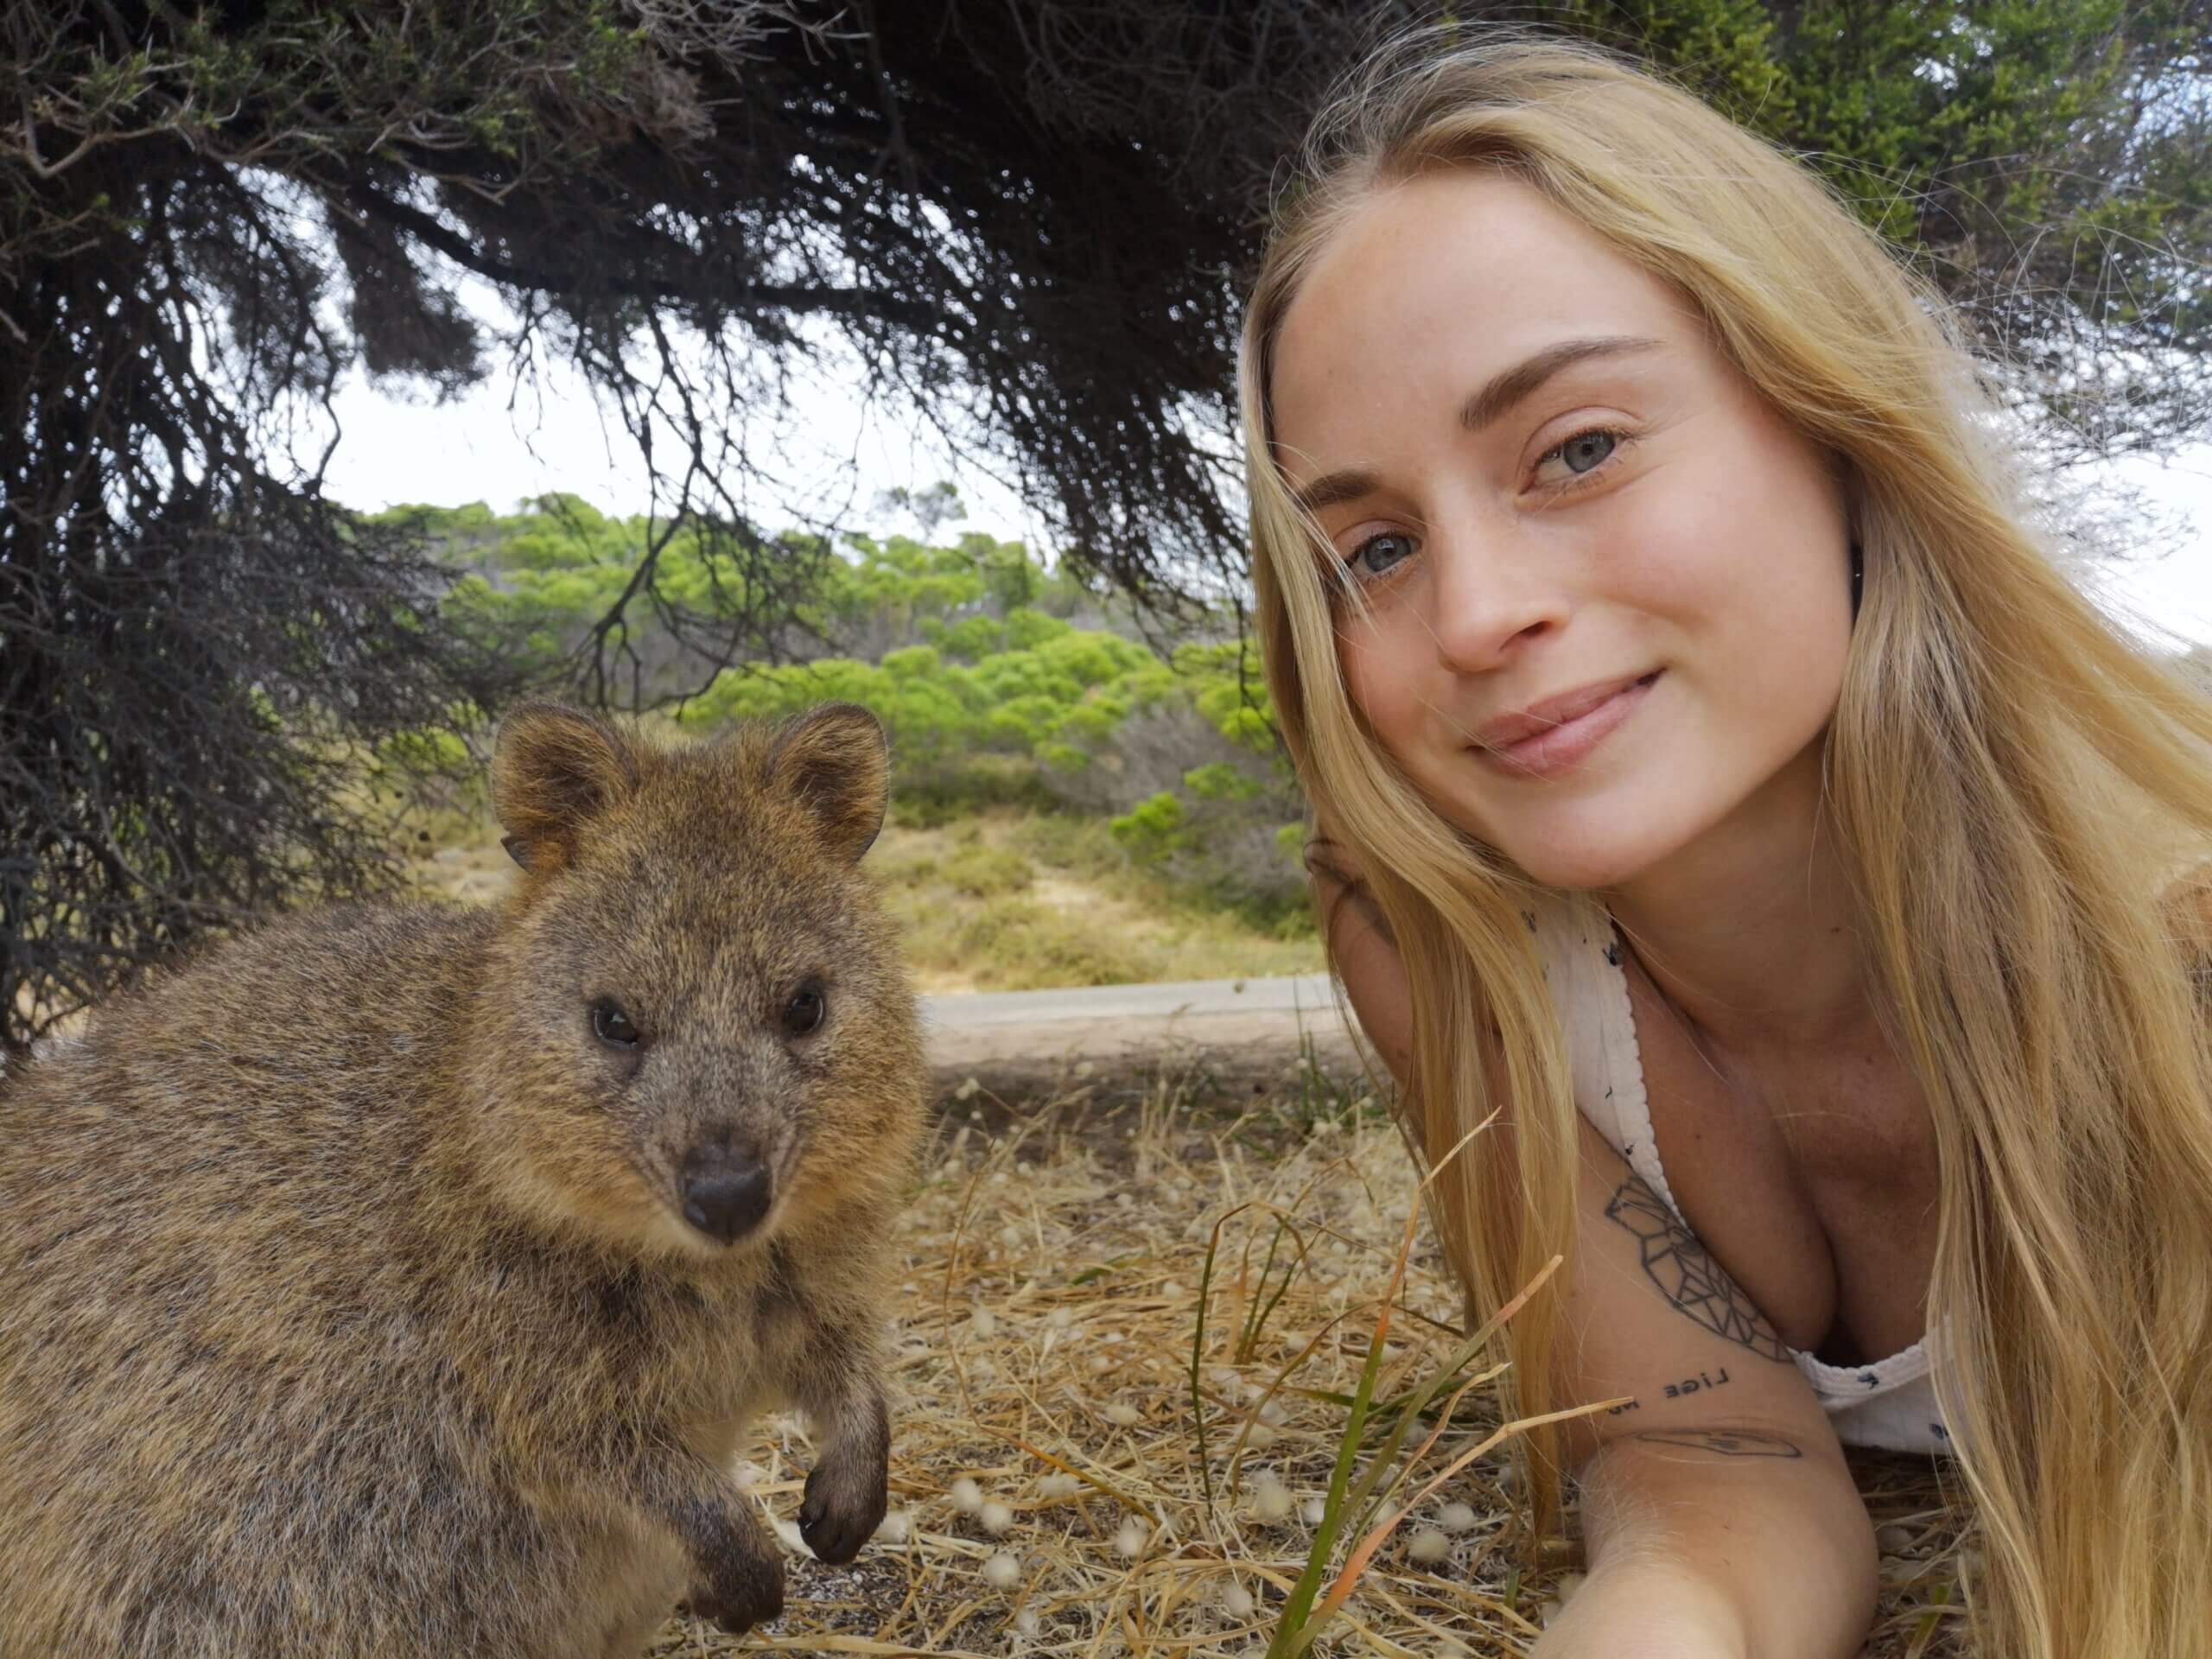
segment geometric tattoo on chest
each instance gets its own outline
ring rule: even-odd
[[[1646,1182],[1633,1174],[1618,1189],[1606,1205],[1605,1215],[1638,1239],[1644,1270],[1670,1303],[1685,1315],[1731,1342],[1778,1363],[1789,1363],[1789,1352],[1769,1321]]]

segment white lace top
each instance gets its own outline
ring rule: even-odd
[[[1583,1114],[1683,1224],[1661,1161],[1651,1123],[1634,1016],[1618,939],[1605,912],[1593,905],[1554,902],[1529,915],[1546,965],[1547,982],[1565,1027],[1578,1104]],[[1844,1443],[1918,1452],[1949,1452],[1953,1441],[1934,1388],[1941,1348],[1932,1335],[1899,1352],[1865,1366],[1835,1367],[1794,1348],[1790,1352]]]

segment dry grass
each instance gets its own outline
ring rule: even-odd
[[[669,1656],[758,1650],[869,1655],[1260,1656],[1302,1567],[1414,1189],[1406,1153],[1373,1101],[1307,1075],[1261,1096],[1228,1102],[1192,1077],[1160,1081],[1143,1097],[1109,1108],[1090,1084],[1019,1110],[978,1092],[953,1103],[908,1215],[894,1337],[899,1407],[891,1522],[852,1567],[828,1569],[809,1560],[789,1527],[791,1605],[773,1630],[735,1640],[677,1621],[654,1651]],[[1520,1652],[1575,1579],[1564,1546],[1522,1573],[1508,1549],[1513,1473],[1503,1449],[1455,1475],[1378,1550],[1314,1652],[1427,1656]],[[1860,1471],[1883,1531],[1885,1605],[1870,1656],[1894,1659],[1959,1654],[1957,1530],[1924,1462],[1873,1458]],[[1456,1303],[1425,1232],[1413,1249],[1375,1384],[1381,1402],[1427,1379],[1456,1344]],[[796,1425],[777,1419],[756,1453],[749,1483],[772,1516],[793,1515],[808,1455]],[[1424,1480],[1497,1427],[1477,1389],[1420,1465]],[[1439,1532],[1443,1559],[1420,1565],[1413,1539]],[[1384,1410],[1365,1440],[1371,1454],[1391,1424]]]

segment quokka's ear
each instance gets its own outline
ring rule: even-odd
[[[613,728],[577,710],[535,700],[514,706],[500,722],[491,772],[494,810],[506,834],[504,844],[518,864],[534,874],[550,873],[573,859],[579,831],[588,820],[629,793],[639,781],[635,760],[626,741]]]
[[[825,848],[850,862],[857,862],[878,836],[887,806],[890,768],[887,736],[876,717],[864,707],[849,702],[825,703],[792,718],[775,738],[767,762],[770,786],[802,803],[819,825]]]

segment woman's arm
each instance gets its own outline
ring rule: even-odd
[[[1858,1651],[1872,1616],[1877,1562],[1870,1522],[1823,1412],[1766,1319],[1595,1129],[1580,1123],[1577,1257],[1563,1312],[1567,1351],[1559,1357],[1561,1404],[1628,1396],[1635,1404],[1569,1424],[1562,1449],[1577,1471],[1590,1578],[1535,1650],[1543,1659],[1841,1659]],[[1363,1032],[1402,1084],[1410,1081],[1410,988],[1386,925],[1340,849],[1323,841],[1307,856],[1331,950]]]
[[[1583,1465],[1581,1519],[1592,1571],[1588,1580],[1533,1650],[1535,1659],[1713,1659],[1729,1655],[1760,1659],[1841,1659],[1859,1651],[1873,1611],[1875,1554],[1864,1508],[1841,1459],[1807,1449],[1798,1460],[1773,1458],[1741,1478],[1718,1465],[1743,1453],[1623,1436]],[[1743,1444],[1743,1430],[1707,1431],[1715,1448]],[[1761,1445],[1781,1439],[1755,1431]]]
[[[1567,1401],[1630,1397],[1635,1404],[1571,1424],[1564,1450],[1577,1471],[1590,1579],[1534,1651],[1541,1659],[1618,1659],[1622,1653],[1685,1659],[1845,1659],[1859,1651],[1873,1614],[1877,1561],[1871,1522],[1826,1416],[1764,1315],[1589,1124],[1580,1124],[1578,1256],[1563,1319],[1569,1345],[1560,1370]]]

